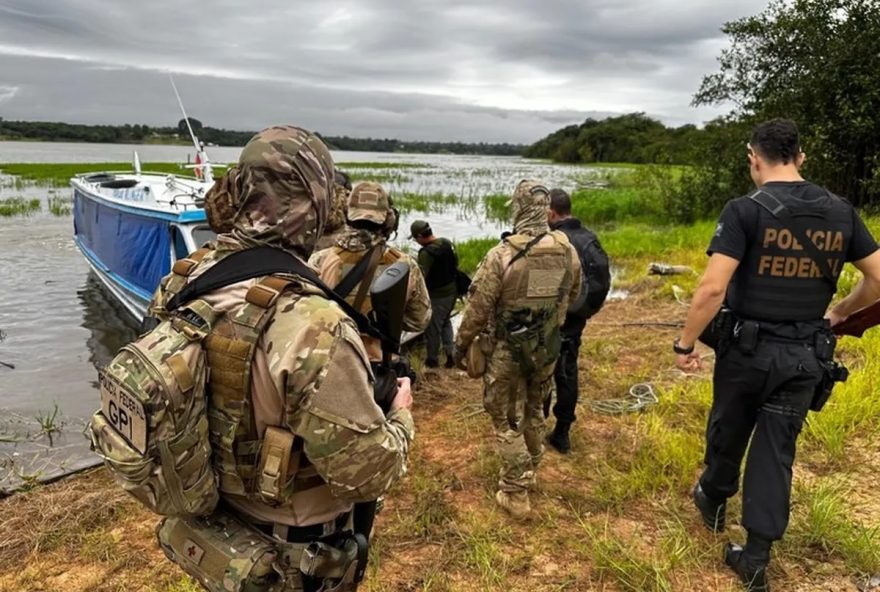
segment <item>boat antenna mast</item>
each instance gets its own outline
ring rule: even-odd
[[[169,72],[169,78],[177,100],[196,152],[195,164],[194,167],[198,173],[201,168],[201,176],[205,183],[213,183],[213,175],[212,166],[204,149],[203,145],[198,139],[193,130],[191,125],[172,75]]]

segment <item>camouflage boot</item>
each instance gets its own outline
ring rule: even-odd
[[[517,519],[524,519],[530,514],[530,505],[528,491],[508,492],[500,490],[496,494],[496,503],[510,514]]]

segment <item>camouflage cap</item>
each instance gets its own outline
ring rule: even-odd
[[[547,225],[547,213],[550,203],[550,191],[542,182],[535,180],[521,180],[516,187],[511,201],[514,227],[516,232],[530,234],[546,231]]]
[[[206,197],[206,212],[212,227],[228,233],[241,244],[248,247],[261,245],[276,246],[294,251],[301,256],[308,257],[322,233],[328,218],[331,197],[334,193],[334,166],[328,149],[320,139],[312,133],[294,126],[274,126],[260,132],[250,140],[241,153],[237,167],[217,182]]]
[[[348,221],[365,220],[380,224],[384,223],[391,209],[389,197],[386,191],[379,183],[366,181],[356,185],[349,196],[348,205]]]

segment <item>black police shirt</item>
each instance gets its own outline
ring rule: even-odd
[[[824,280],[821,271],[800,245],[795,233],[787,229],[747,195],[728,202],[721,214],[707,254],[719,253],[733,258],[741,262],[728,290],[728,305],[747,318],[763,318],[767,320],[799,320],[821,317],[834,292],[833,287]],[[844,262],[858,261],[874,253],[879,246],[849,203],[841,200],[836,205],[825,189],[807,181],[767,183],[766,188],[785,203],[791,211],[823,210],[833,212],[827,218],[827,227],[807,230],[814,244],[829,255],[828,261],[835,276],[839,275]]]

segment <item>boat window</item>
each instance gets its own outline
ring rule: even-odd
[[[138,181],[134,179],[121,179],[119,180],[114,180],[103,182],[100,185],[105,188],[116,189],[130,188],[136,186],[138,183]]]
[[[186,257],[190,254],[190,250],[186,243],[184,235],[177,227],[172,226],[171,230],[173,238],[174,251],[176,259],[181,259]]]
[[[192,229],[193,241],[197,249],[199,248],[208,242],[216,238],[216,233],[207,226],[197,226]]]

